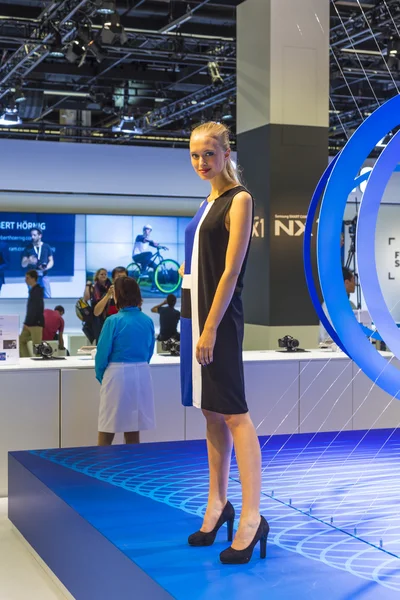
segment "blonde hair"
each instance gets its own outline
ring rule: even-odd
[[[220,144],[223,150],[226,151],[230,148],[230,129],[224,124],[211,121],[200,124],[192,130],[191,137],[197,134],[204,134],[217,140]],[[228,176],[234,181],[241,184],[241,179],[238,170],[234,165],[230,157],[229,157],[226,163],[226,171]]]
[[[94,281],[95,282],[97,282],[99,277],[99,275],[101,271],[105,271],[107,274],[108,277],[108,273],[107,269],[103,268],[101,268],[97,270],[95,274]]]

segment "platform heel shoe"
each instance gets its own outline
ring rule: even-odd
[[[233,528],[235,516],[235,510],[231,503],[228,501],[225,506],[213,530],[209,532],[204,532],[200,530],[190,535],[188,539],[189,546],[211,546],[214,542],[218,531],[224,523],[227,523],[227,533],[228,541],[232,541],[233,537]]]
[[[224,564],[245,564],[249,562],[252,556],[254,548],[259,541],[260,543],[260,559],[266,559],[266,551],[267,539],[269,531],[269,525],[265,518],[261,515],[261,520],[256,533],[250,545],[242,550],[237,550],[231,547],[228,548],[220,553],[220,561]]]

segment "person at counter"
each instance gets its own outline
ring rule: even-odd
[[[149,363],[154,351],[155,337],[153,321],[140,310],[142,300],[139,286],[132,277],[120,277],[115,280],[114,298],[118,312],[108,318],[105,322],[98,342],[95,363],[96,379],[101,383],[98,428],[98,446],[112,445],[115,433],[123,432],[127,444],[140,443],[140,431],[155,428],[155,422],[153,391]]]
[[[99,339],[101,331],[105,318],[104,314],[100,311],[98,316],[95,315],[94,310],[97,305],[106,295],[112,284],[108,276],[107,270],[103,268],[99,268],[95,274],[93,286],[89,281],[85,287],[84,300],[90,303],[93,313],[93,336],[96,341]]]
[[[180,313],[175,307],[177,300],[176,296],[173,294],[169,294],[166,299],[160,304],[152,308],[150,312],[159,314],[160,320],[160,332],[158,336],[158,341],[166,341],[172,338],[176,340],[181,339],[177,329],[180,319]]]
[[[43,335],[42,337],[43,341],[49,341],[58,340],[59,344],[59,349],[64,350],[64,344],[63,335],[65,323],[64,322],[63,316],[65,312],[64,307],[58,304],[54,309],[55,310],[47,309],[44,310],[44,324]]]
[[[95,299],[94,303],[92,305],[94,309],[94,313],[95,317],[103,317],[103,320],[112,315],[118,313],[116,306],[114,296],[114,287],[115,281],[119,278],[129,276],[126,268],[120,266],[113,269],[112,274],[112,285],[109,286],[106,292],[99,300]]]
[[[22,331],[19,338],[20,352],[20,357],[29,357],[28,347],[27,345],[30,340],[34,344],[38,344],[42,341],[42,337],[44,324],[44,290],[38,283],[38,274],[36,270],[28,270],[25,276],[25,280],[29,288],[29,295],[27,305],[27,311]]]
[[[355,279],[354,274],[348,267],[343,267],[342,270],[345,288],[352,309],[356,311],[356,307],[350,299],[350,295],[355,292]],[[319,328],[319,345],[329,345],[333,343],[333,341],[323,325],[320,321]],[[331,322],[327,309],[325,302],[322,304],[322,308],[329,322]]]

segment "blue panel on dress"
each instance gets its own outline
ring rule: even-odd
[[[181,369],[180,373],[181,377],[181,382],[182,404],[185,406],[193,406],[193,388],[192,365],[193,350],[192,349],[192,324],[191,319],[181,318],[180,326],[181,342],[181,349],[182,347],[186,350],[181,353]]]
[[[188,225],[185,231],[185,274],[191,274],[191,262],[193,250],[194,241],[196,232],[200,221],[208,205],[206,200],[199,209],[196,214]]]

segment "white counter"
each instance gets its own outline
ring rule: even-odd
[[[244,363],[265,362],[286,362],[294,361],[297,363],[301,361],[342,360],[347,358],[342,352],[332,352],[328,350],[312,350],[302,353],[290,353],[267,350],[268,351],[249,351],[243,352],[243,357]],[[94,368],[94,360],[89,356],[83,355],[81,356],[72,356],[59,360],[49,360],[26,358],[21,358],[19,364],[13,365],[0,364],[0,376],[3,371],[50,369],[55,370],[77,368]],[[163,365],[180,364],[180,357],[161,355],[154,355],[151,361],[151,365]],[[384,355],[391,356],[391,353],[381,353]]]
[[[287,353],[268,351],[244,352],[244,366],[247,400],[252,417],[260,435],[323,431],[335,431],[343,429],[366,429],[372,427],[395,427],[400,421],[400,402],[391,398],[373,385],[343,353],[319,350],[304,353]],[[6,471],[7,451],[43,448],[95,445],[97,441],[97,421],[99,398],[99,385],[94,376],[94,361],[88,356],[75,357],[52,361],[21,359],[20,365],[0,365],[0,496],[6,494]],[[152,360],[151,367],[155,396],[157,429],[141,433],[142,442],[194,439],[205,438],[204,419],[200,411],[194,408],[183,408],[180,402],[180,390],[179,357],[155,355]],[[122,436],[116,437],[116,442],[122,442]]]

